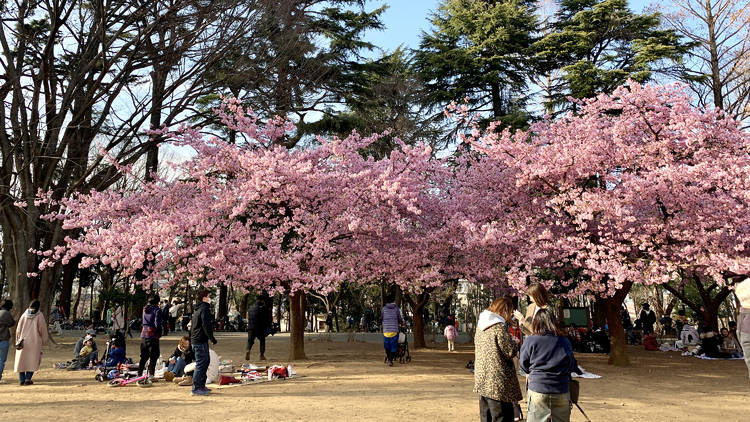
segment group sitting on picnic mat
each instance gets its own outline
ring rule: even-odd
[[[530,302],[525,315],[516,310],[509,296],[496,298],[479,316],[475,335],[474,392],[479,394],[480,420],[485,421],[511,421],[523,419],[518,403],[524,398],[516,376],[519,371],[526,375],[527,421],[569,421],[572,406],[577,400],[577,384],[570,380],[573,373],[582,373],[576,361],[571,340],[575,343],[580,331],[574,327],[565,332],[558,328],[555,316],[549,308],[549,293],[541,284],[532,284],[526,293]],[[217,353],[209,348],[209,342],[215,345],[209,291],[202,288],[196,295],[196,305],[190,321],[190,335],[183,336],[166,362],[160,362],[160,338],[167,333],[167,322],[170,318],[159,306],[159,296],[150,296],[142,314],[140,357],[137,367],[138,385],[149,386],[156,374],[158,365],[163,378],[183,386],[191,386],[192,395],[208,395],[207,381],[223,384],[242,382],[231,376],[222,375],[222,363]],[[48,341],[48,328],[38,300],[33,300],[16,323],[10,312],[13,307],[12,301],[6,299],[0,309],[0,383],[5,383],[2,376],[10,344],[10,328],[16,325],[16,353],[14,369],[22,386],[33,385],[32,377],[41,365],[42,348]],[[698,344],[705,350],[730,358],[744,356],[750,375],[750,280],[736,283],[735,293],[740,303],[738,322],[716,333],[707,331],[700,334],[689,324],[683,313],[679,313],[676,322],[680,337],[676,345],[681,350]],[[76,343],[68,369],[103,368],[111,377],[136,365],[126,357],[124,333],[117,331],[109,338],[104,354],[100,353],[96,340],[96,331],[89,330]],[[392,366],[400,347],[400,331],[404,324],[403,314],[391,294],[386,299],[382,312],[383,341],[387,364]],[[265,340],[271,324],[268,295],[263,294],[250,309],[248,324],[247,361],[256,338],[260,344],[260,359],[265,360]],[[293,367],[276,366],[268,368],[245,364],[240,371],[245,382],[262,379],[273,377],[285,378],[294,375]],[[652,329],[654,319],[646,304],[639,318],[645,332]],[[449,342],[449,350],[455,350],[456,331],[451,322],[444,331]]]

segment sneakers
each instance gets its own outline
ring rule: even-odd
[[[182,380],[177,384],[180,386],[190,386],[194,383],[193,382],[192,376],[186,376],[182,378]]]
[[[22,385],[32,385],[35,383],[31,380],[28,380],[24,382],[26,383]]]
[[[267,359],[265,357],[262,353],[259,358],[259,360],[263,361]]]
[[[191,393],[191,395],[196,396],[205,396],[210,394],[210,392],[208,389],[204,388],[202,389],[193,390]]]
[[[6,381],[4,379],[0,379],[0,384],[6,384]]]
[[[387,365],[392,367],[393,365],[393,361],[389,361],[388,363],[389,364]]]
[[[164,373],[164,380],[167,382],[172,382],[175,378],[175,374],[176,373],[167,371],[167,372]]]

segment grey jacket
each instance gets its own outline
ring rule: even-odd
[[[0,341],[6,341],[10,339],[10,327],[14,326],[16,323],[9,311],[4,309],[0,309]]]

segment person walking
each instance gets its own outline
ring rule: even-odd
[[[532,325],[532,334],[526,338],[521,348],[520,363],[520,368],[529,374],[527,399],[528,405],[527,422],[568,422],[570,418],[570,399],[569,388],[570,376],[572,372],[580,373],[573,352],[570,342],[566,336],[560,335],[551,312],[545,309],[541,309],[537,312]]]
[[[479,401],[480,421],[485,422],[514,422],[514,408],[513,404],[523,399],[517,377],[513,358],[517,356],[518,349],[508,330],[508,322],[511,318],[513,307],[512,299],[506,297],[501,297],[494,300],[489,307],[480,314],[475,335],[474,384],[473,391],[479,394]]]
[[[270,330],[270,317],[268,304],[269,296],[264,293],[257,298],[256,302],[252,305],[248,311],[248,322],[247,329],[248,335],[245,359],[250,361],[250,353],[254,343],[255,339],[259,339],[260,349],[259,360],[265,360],[265,339]]]
[[[404,323],[403,317],[400,309],[395,303],[395,295],[389,294],[386,298],[386,304],[382,310],[382,321],[384,341],[384,346],[386,354],[386,361],[389,366],[393,366],[393,361],[397,354],[399,326]]]
[[[13,306],[13,302],[9,299],[4,301],[0,309],[0,384],[4,384],[3,373],[10,345],[10,328],[15,325],[16,322],[10,312]]]
[[[210,299],[209,292],[202,288],[197,294],[196,298],[197,302],[195,306],[191,321],[191,332],[190,330],[191,344],[195,355],[196,363],[193,378],[192,395],[208,395],[211,391],[205,386],[207,377],[206,374],[210,361],[210,356],[208,343],[209,339],[214,345],[218,342],[213,335],[213,318],[210,311]]]
[[[43,315],[40,311],[40,302],[37,300],[33,300],[26,311],[22,315],[19,320],[16,329],[16,350],[14,366],[14,371],[18,373],[20,386],[33,385],[32,377],[34,372],[38,371],[41,364],[42,356],[42,347],[46,345],[48,340],[48,335],[47,324]]]
[[[448,346],[448,351],[455,351],[455,340],[458,334],[455,325],[451,324],[447,324],[444,329],[444,335],[446,339]]]
[[[159,296],[154,294],[149,297],[148,304],[143,308],[142,317],[142,321],[140,359],[138,370],[138,376],[142,375],[147,361],[148,363],[148,375],[151,380],[154,376],[156,367],[160,354],[160,338],[164,331],[164,322],[163,314],[159,306]]]

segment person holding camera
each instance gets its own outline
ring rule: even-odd
[[[195,355],[196,367],[194,371],[191,395],[207,395],[211,392],[206,387],[207,371],[210,361],[210,357],[208,341],[215,345],[217,341],[214,336],[213,329],[213,318],[210,311],[210,305],[211,299],[207,290],[201,289],[196,296],[197,303],[191,320],[191,329],[190,333],[192,349]]]

